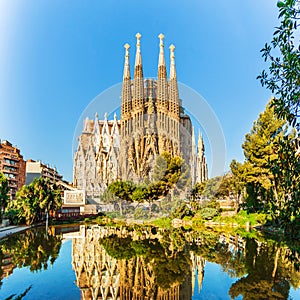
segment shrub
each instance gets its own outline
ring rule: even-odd
[[[138,207],[140,208],[136,208],[134,212],[134,219],[143,219],[148,218],[149,214],[149,212],[148,211],[143,209],[144,208]]]
[[[171,219],[167,217],[163,217],[152,221],[151,223],[156,226],[162,228],[170,228],[171,226]]]
[[[19,219],[19,210],[16,210],[13,209],[9,210],[9,211],[5,213],[4,217],[9,219],[10,223],[11,224],[16,225],[20,224],[22,220]],[[24,219],[23,222],[25,221]]]
[[[198,229],[203,227],[204,221],[201,217],[197,216],[195,216],[192,220],[192,228],[194,229]]]
[[[171,218],[177,218],[182,219],[186,216],[190,216],[190,217],[194,216],[194,214],[190,209],[185,203],[182,203],[176,208],[172,214]]]
[[[206,207],[202,209],[198,212],[199,214],[202,218],[202,219],[206,220],[210,220],[214,218],[214,217],[218,215],[218,212],[216,208]]]

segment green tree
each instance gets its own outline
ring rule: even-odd
[[[156,182],[151,182],[147,185],[144,183],[137,185],[132,195],[132,200],[140,203],[146,201],[149,203],[149,214],[151,215],[153,201],[157,200],[164,197],[168,194],[169,189],[167,184],[163,181],[158,181]]]
[[[30,267],[30,271],[38,271],[42,269],[46,270],[48,268],[49,260],[52,266],[58,256],[61,247],[62,241],[62,236],[55,236],[47,234],[42,228],[32,228],[34,229],[27,230],[17,235],[9,236],[3,245],[1,245],[1,251],[11,254],[13,258],[13,262],[18,268],[25,267]]]
[[[9,191],[8,180],[4,174],[0,172],[0,223],[2,220],[2,213],[5,209],[8,203],[9,199]]]
[[[137,186],[136,187],[132,194],[132,200],[136,202],[142,202],[146,200],[147,200],[148,196],[148,189],[146,184],[141,184]]]
[[[203,193],[205,188],[206,182],[202,182],[200,183],[196,183],[193,187],[191,191],[191,195],[192,199],[195,199],[201,197]]]
[[[296,120],[299,116],[300,92],[300,55],[299,36],[300,4],[300,0],[286,0],[282,1],[278,1],[277,4],[279,11],[280,26],[277,27],[270,45],[266,43],[264,48],[261,50],[264,60],[270,62],[270,66],[268,71],[263,70],[261,74],[257,77],[260,79],[262,85],[265,86],[275,94],[275,98],[273,104],[275,108],[275,113],[281,118],[288,121],[292,126],[299,125]]]
[[[171,193],[178,192],[182,191],[185,187],[189,186],[191,182],[190,180],[189,171],[184,161],[181,157],[177,156],[172,156],[169,152],[165,152],[157,157],[155,166],[152,174],[152,178],[154,182],[158,182],[165,183],[165,188],[168,188]]]
[[[171,157],[169,153],[166,152],[161,155],[157,156],[152,174],[151,173],[152,180],[156,181],[165,180],[165,176],[167,172],[168,165],[168,161],[170,161]]]
[[[251,164],[247,163],[244,163],[244,164],[237,162],[234,158],[231,163],[230,166],[231,172],[233,176],[233,187],[236,195],[237,203],[237,207],[238,209],[244,197],[245,186],[246,184],[246,179],[248,167]]]
[[[18,211],[18,217],[19,221],[25,220],[26,224],[30,224],[42,221],[45,215],[47,216],[50,210],[58,209],[62,205],[62,201],[60,191],[55,184],[50,183],[49,179],[45,179],[43,177],[39,178],[35,178],[33,182],[28,185],[23,186],[17,193],[17,199],[13,201],[8,209],[14,211]]]
[[[262,85],[267,87],[275,96],[273,103],[275,111],[279,118],[286,120],[294,127],[300,128],[299,119],[300,89],[300,52],[299,37],[300,4],[300,0],[284,0],[278,2],[280,26],[277,27],[270,45],[266,43],[264,48],[261,51],[265,60],[270,62],[269,71],[263,70],[258,77]],[[270,166],[273,177],[273,193],[274,201],[271,202],[271,210],[273,218],[277,219],[282,227],[293,234],[297,232],[296,224],[299,211],[299,197],[298,193],[299,189],[299,156],[296,155],[296,150],[291,139],[291,134],[280,138],[275,145],[276,150],[279,155],[270,159]]]
[[[223,176],[222,177],[220,184],[218,187],[216,194],[216,197],[219,198],[229,198],[234,192],[234,182],[233,175],[229,173],[228,173]]]
[[[255,121],[251,132],[247,134],[243,146],[245,157],[245,161],[243,165],[234,161],[231,164],[231,169],[235,179],[234,181],[237,186],[237,190],[241,192],[244,187],[246,190],[245,197],[246,207],[248,211],[257,212],[265,211],[272,217],[272,221],[290,233],[295,234],[299,232],[297,224],[299,223],[300,203],[299,185],[300,177],[300,158],[297,154],[297,144],[295,140],[295,132],[287,130],[286,123],[275,114],[272,102],[267,105],[265,112],[261,113],[257,121]]]
[[[202,194],[204,198],[211,199],[215,198],[220,184],[222,180],[222,176],[217,176],[209,179],[205,182],[205,186],[204,190]]]
[[[116,201],[117,201],[119,208],[121,217],[123,214],[123,202],[126,201],[131,202],[133,201],[132,197],[133,193],[136,188],[135,184],[133,182],[129,181],[124,181],[118,180],[113,182],[108,185],[107,191],[117,197]]]
[[[135,186],[133,182],[129,181],[123,181],[119,180],[111,183],[108,187],[108,191],[112,193],[116,196],[124,200],[128,201],[132,201],[132,194],[135,189]]]
[[[130,202],[134,201],[140,203],[146,201],[149,203],[150,215],[153,201],[160,199],[166,196],[171,192],[173,194],[182,190],[191,182],[188,169],[182,158],[178,156],[172,156],[169,152],[165,152],[157,157],[155,166],[151,176],[152,181],[136,184],[130,181],[122,181],[120,180],[112,182],[108,187],[104,198],[106,199],[108,194],[109,192],[118,198],[118,202],[120,209],[120,213],[122,216],[122,204],[124,200]]]
[[[270,166],[273,176],[272,181],[275,192],[271,212],[274,220],[279,220],[281,227],[286,231],[294,235],[299,234],[300,214],[300,157],[297,153],[297,146],[295,142],[294,136],[291,134],[281,138],[274,146],[278,155],[270,162]]]
[[[180,203],[178,207],[174,208],[174,209],[171,216],[173,218],[183,219],[184,217],[188,216],[192,217],[195,214],[186,203]]]
[[[269,162],[277,157],[277,154],[274,150],[274,143],[282,137],[284,132],[285,122],[277,117],[274,112],[274,107],[272,106],[272,102],[269,102],[266,107],[265,111],[260,114],[258,119],[254,123],[250,133],[246,134],[244,143],[243,143],[242,147],[244,151],[245,158],[244,171],[244,179],[246,183],[246,189],[247,193],[246,200],[247,209],[253,211],[258,211],[266,209],[269,209],[268,202],[273,195],[269,193],[273,187],[272,182],[273,175],[269,166]]]

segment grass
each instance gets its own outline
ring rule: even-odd
[[[234,224],[240,226],[247,226],[248,223],[250,226],[261,225],[265,224],[267,220],[267,215],[265,214],[259,213],[255,213],[249,214],[245,211],[240,211],[237,215],[223,217],[219,216],[214,218],[214,221],[220,223],[230,224]]]
[[[149,223],[152,224],[160,228],[171,228],[171,219],[167,217],[161,217],[163,218],[159,218],[154,220]]]

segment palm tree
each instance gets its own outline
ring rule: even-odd
[[[62,203],[62,200],[60,195],[60,191],[57,187],[56,184],[52,184],[49,179],[45,179],[41,177],[42,178],[36,178],[33,182],[26,186],[23,186],[17,194],[17,199],[12,207],[14,209],[18,210],[19,219],[24,218],[27,224],[31,224],[37,222],[39,222],[43,220],[44,215],[46,215],[46,227],[48,224],[48,217],[49,211],[54,210],[60,207]]]

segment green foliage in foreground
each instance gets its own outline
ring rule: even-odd
[[[195,218],[205,220],[210,220],[214,218],[216,216],[220,215],[220,207],[219,203],[215,200],[209,200],[211,201],[206,201],[201,204],[197,201],[194,201],[187,203],[184,202],[175,207],[171,215],[171,218],[186,219],[184,220]]]
[[[261,80],[261,84],[271,91],[274,95],[272,106],[277,117],[284,121],[287,121],[294,128],[300,129],[299,117],[300,99],[300,53],[299,40],[300,0],[284,0],[276,2],[279,10],[278,18],[281,22],[273,34],[273,38],[270,44],[266,43],[264,48],[261,50],[264,60],[270,63],[269,67],[267,71],[263,70],[257,78]],[[282,229],[288,234],[294,236],[298,235],[299,230],[300,196],[299,190],[300,174],[300,157],[297,153],[297,148],[291,140],[289,136],[285,134],[284,138],[280,139],[275,146],[275,150],[279,155],[270,160],[270,169],[273,176],[271,193],[272,201],[269,202],[269,209],[272,214],[274,223]]]
[[[279,15],[280,25],[276,27],[271,44],[266,43],[264,48],[261,50],[264,60],[269,62],[269,67],[267,71],[263,70],[261,74],[257,77],[260,79],[262,86],[266,86],[275,96],[274,102],[275,112],[280,118],[285,119],[293,126],[299,126],[300,89],[300,53],[299,40],[300,0],[284,0],[276,2],[279,9]]]
[[[61,207],[62,201],[60,191],[55,184],[50,183],[49,179],[45,179],[43,177],[39,178],[35,178],[33,182],[28,185],[24,185],[17,194],[17,199],[11,202],[7,209],[7,215],[13,219],[10,220],[14,222],[21,223],[26,222],[28,225],[39,222],[43,220],[45,215],[52,210],[55,210]]]
[[[297,152],[298,148],[295,138],[295,131],[287,131],[287,126],[285,121],[278,118],[274,111],[272,100],[267,106],[265,110],[254,123],[251,132],[246,135],[245,140],[242,146],[244,150],[245,160],[243,164],[233,161],[231,164],[231,170],[239,185],[244,187],[244,197],[245,201],[243,205],[248,212],[257,213],[265,213],[271,216],[273,225],[277,226],[285,231],[286,234],[298,235],[298,227],[296,226],[299,222],[298,217],[300,213],[300,154]]]
[[[164,218],[160,218],[152,221],[151,224],[152,224],[160,228],[171,228],[171,219],[167,217],[162,217]]]
[[[269,217],[265,214],[261,213],[249,213],[245,211],[240,211],[239,213],[229,217],[230,216],[223,217],[219,216],[215,218],[214,217],[214,221],[221,223],[232,224],[236,224],[240,226],[246,226],[248,223],[250,226],[259,225],[263,225],[267,222],[268,218]]]
[[[4,211],[8,203],[9,199],[9,194],[8,196],[9,191],[8,180],[4,174],[0,172],[0,224],[2,220],[2,211]]]
[[[189,253],[184,245],[186,245],[183,234],[179,231],[172,229],[165,231],[161,240],[156,239],[134,240],[129,236],[125,237],[118,237],[115,235],[110,235],[99,240],[100,244],[102,245],[109,255],[118,260],[131,260],[144,265],[150,262],[155,276],[155,283],[160,287],[164,289],[168,289],[175,283],[183,283],[186,278],[190,268],[191,263]]]
[[[181,191],[190,184],[190,178],[187,167],[182,158],[178,156],[172,156],[169,152],[165,152],[157,157],[155,166],[152,175],[153,181],[147,181],[137,184],[130,181],[117,180],[109,184],[107,190],[100,198],[106,202],[114,202],[118,203],[120,210],[120,214],[123,215],[122,207],[123,201],[140,203],[145,202],[149,202],[149,213],[151,214],[152,205],[153,201],[161,199],[171,194],[173,195]]]

